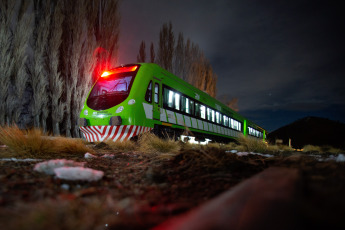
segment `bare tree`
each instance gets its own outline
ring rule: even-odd
[[[175,50],[174,61],[174,74],[178,76],[184,80],[186,80],[185,69],[185,52],[184,54],[185,49],[184,38],[182,33],[179,33],[178,39]]]
[[[12,51],[13,34],[11,28],[11,23],[14,16],[15,10],[15,1],[0,0],[0,125],[4,125],[6,121],[7,117],[7,108],[6,104],[9,92],[10,80],[14,65],[14,60],[11,55]]]
[[[139,54],[137,56],[137,62],[145,62],[146,60],[146,50],[145,43],[143,40],[140,45],[139,52]]]
[[[154,45],[151,41],[150,52],[150,62],[153,63],[155,62],[155,54]]]
[[[157,59],[158,64],[169,71],[173,71],[173,63],[172,65],[173,60],[175,41],[175,39],[174,34],[172,30],[172,26],[171,21],[169,24],[165,23],[165,25],[164,23],[160,32],[159,42],[158,53],[158,61]]]
[[[119,28],[120,23],[119,4],[119,0],[99,0],[99,8],[98,21],[96,29],[96,37],[98,45],[106,50],[106,54],[104,58],[103,69],[109,69],[110,67],[114,67],[117,63],[118,58],[117,54],[118,50]]]
[[[59,125],[63,119],[64,112],[66,105],[62,100],[62,96],[64,84],[59,68],[60,60],[60,48],[62,41],[62,24],[64,20],[64,16],[62,10],[64,7],[64,1],[58,1],[56,6],[53,9],[51,21],[49,38],[48,43],[46,55],[47,55],[47,76],[49,80],[49,98],[51,106],[52,126],[54,136],[55,135],[60,135],[60,129]]]

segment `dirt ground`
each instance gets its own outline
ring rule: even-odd
[[[183,150],[177,155],[171,158],[153,157],[137,152],[119,153],[102,150],[98,150],[99,155],[106,153],[115,155],[113,159],[99,157],[86,160],[83,156],[72,156],[68,158],[80,162],[86,162],[85,167],[104,171],[104,176],[101,180],[94,182],[72,181],[62,180],[55,177],[34,171],[35,162],[0,161],[0,229],[149,229],[172,217],[185,212],[211,199],[241,182],[271,166],[299,168],[301,179],[301,193],[298,197],[299,201],[299,210],[309,227],[335,229],[345,226],[342,219],[345,212],[345,164],[333,161],[323,162],[317,160],[313,157],[295,153],[278,154],[273,157],[266,157],[255,155],[240,156],[218,149]],[[6,148],[1,148],[0,153],[6,151]]]

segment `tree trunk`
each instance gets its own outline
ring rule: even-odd
[[[35,114],[37,115],[34,115],[34,127],[36,128],[40,128],[40,125],[39,114]]]
[[[59,136],[60,134],[59,123],[57,122],[53,122],[53,133],[55,136]]]

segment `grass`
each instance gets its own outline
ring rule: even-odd
[[[130,152],[134,151],[138,149],[138,147],[135,142],[134,142],[130,140],[125,140],[121,142],[119,141],[115,142],[111,140],[107,140],[105,143],[107,148],[114,151],[125,152]]]
[[[45,136],[41,129],[20,130],[17,126],[6,126],[4,127],[0,127],[0,142],[7,146],[12,154],[16,157],[30,157],[49,158],[57,154],[61,157],[61,155],[82,155],[88,152],[93,152],[93,150],[87,147],[81,139],[73,139],[61,137],[54,137]]]
[[[40,155],[52,152],[52,147],[53,141],[49,139],[42,139],[42,131],[37,129],[27,130],[29,131],[24,131],[20,130],[17,126],[7,126],[5,127],[0,127],[0,141],[8,147],[16,156],[21,157],[31,157],[34,155]]]
[[[158,137],[151,133],[145,133],[139,137],[138,144],[139,142],[139,151],[146,153],[155,155],[164,154],[168,153],[173,155],[174,154],[178,153],[180,151],[181,147],[180,143],[171,138],[162,139]]]
[[[240,150],[248,152],[258,152],[263,153],[267,152],[267,147],[266,143],[261,140],[253,139],[255,138],[248,138],[242,135],[238,140],[240,146],[238,150]]]
[[[164,139],[158,137],[151,133],[145,133],[140,136],[137,143],[129,140],[119,142],[107,141],[98,145],[111,151],[126,152],[139,151],[146,154],[162,158],[176,156],[181,150],[186,151],[204,151],[208,152],[211,150],[236,150],[242,152],[274,153],[289,152],[294,152],[292,148],[287,146],[269,145],[262,141],[252,138],[241,136],[236,142],[232,142],[228,144],[213,143],[209,143],[205,146],[196,144],[184,143],[180,142],[168,137]],[[8,126],[0,127],[0,144],[7,146],[12,155],[16,157],[49,158],[54,157],[59,153],[59,157],[84,155],[87,152],[95,153],[95,151],[89,147],[85,141],[81,139],[71,138],[45,136],[41,129],[20,130],[17,126]],[[323,153],[340,154],[342,150],[327,146],[320,147],[318,146],[308,145],[303,147],[303,152],[308,153]]]
[[[303,147],[303,152],[308,153],[325,154],[338,154],[344,152],[343,150],[329,146],[319,146],[311,145],[307,145]]]

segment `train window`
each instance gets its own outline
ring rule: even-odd
[[[174,93],[173,91],[166,88],[164,88],[163,93],[163,101],[164,107],[167,107],[174,108],[174,102],[173,97],[174,99]]]
[[[176,110],[180,110],[180,94],[179,94],[175,92],[175,108]]]
[[[195,115],[196,117],[200,117],[200,104],[199,103],[195,103]]]
[[[237,129],[237,121],[234,120],[233,125],[234,125],[233,127],[236,131]]]
[[[260,138],[263,137],[263,133],[258,130],[254,129],[255,128],[248,127],[249,133],[250,135],[255,136]]]
[[[147,90],[145,96],[145,100],[150,103],[152,102],[152,82],[151,80],[147,88]]]
[[[159,102],[159,84],[157,83],[155,83],[154,97],[154,101],[157,105]]]
[[[200,108],[200,115],[202,119],[206,119],[206,107],[203,105],[201,105]]]
[[[209,108],[207,108],[207,120],[211,121],[211,109]]]
[[[218,123],[219,125],[220,121],[220,116],[219,112],[214,113],[216,114],[216,123]]]
[[[213,110],[211,110],[212,116],[212,122],[215,122],[215,111]]]
[[[224,115],[223,116],[223,124],[224,126],[228,126],[228,117]]]
[[[190,102],[189,98],[186,97],[182,95],[181,98],[181,110],[184,112],[189,114],[190,112]]]
[[[189,100],[190,106],[190,114],[194,114],[194,101],[193,100]]]
[[[168,105],[169,107],[173,107],[174,103],[173,99],[174,97],[174,92],[170,90],[169,91],[169,96]]]

